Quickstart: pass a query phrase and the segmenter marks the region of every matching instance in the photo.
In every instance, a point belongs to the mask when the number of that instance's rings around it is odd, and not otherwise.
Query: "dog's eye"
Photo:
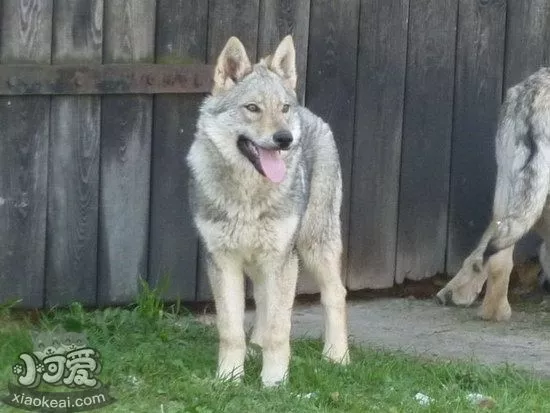
[[[287,113],[289,111],[290,107],[290,105],[288,104],[284,104],[282,108],[282,112],[285,113]]]
[[[253,112],[255,113],[260,112],[260,108],[255,104],[249,104],[245,106],[248,111]]]

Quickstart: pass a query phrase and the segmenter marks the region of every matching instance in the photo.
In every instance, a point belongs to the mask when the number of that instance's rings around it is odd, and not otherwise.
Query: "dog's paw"
[[[479,310],[478,314],[483,320],[492,321],[498,322],[507,321],[511,318],[512,311],[510,306],[507,300],[503,300],[496,304],[490,303],[483,303]]]
[[[264,387],[274,387],[282,385],[286,383],[288,378],[288,366],[283,363],[270,363],[268,364],[264,363],[261,374],[262,383]]]
[[[262,375],[262,385],[267,388],[269,388],[278,387],[286,384],[288,379],[287,374],[286,372],[283,376],[277,375],[272,375],[274,376],[265,375],[267,376]]]

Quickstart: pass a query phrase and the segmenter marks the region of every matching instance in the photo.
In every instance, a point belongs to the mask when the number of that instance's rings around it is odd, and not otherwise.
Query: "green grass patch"
[[[492,412],[550,412],[550,382],[510,368],[489,368],[470,363],[424,360],[399,353],[352,347],[352,364],[344,368],[321,360],[321,342],[317,340],[297,340],[292,343],[293,352],[289,384],[277,389],[262,389],[259,377],[261,366],[260,355],[247,360],[245,381],[241,384],[220,383],[214,379],[217,351],[217,334],[215,328],[198,323],[194,317],[175,308],[163,308],[162,302],[152,297],[155,291],[145,290],[145,295],[132,307],[87,311],[75,303],[69,309],[44,312],[37,320],[15,319],[5,310],[0,317],[0,394],[7,393],[7,382],[15,380],[11,367],[21,352],[33,350],[29,329],[49,330],[61,327],[69,331],[86,332],[89,344],[100,352],[103,368],[99,376],[101,381],[110,385],[110,394],[117,399],[116,403],[97,411],[106,412],[324,412],[474,412],[483,410],[467,400],[468,393],[479,393],[492,397],[496,402]],[[427,406],[421,405],[414,397],[419,391],[434,400]],[[0,412],[22,412],[1,404]]]

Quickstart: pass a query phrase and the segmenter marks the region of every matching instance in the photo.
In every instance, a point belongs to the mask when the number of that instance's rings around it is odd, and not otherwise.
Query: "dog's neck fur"
[[[226,214],[254,220],[264,216],[267,211],[277,211],[281,213],[288,213],[300,206],[289,203],[289,195],[303,190],[301,183],[295,177],[300,175],[296,170],[300,166],[298,162],[301,146],[296,146],[286,154],[287,179],[278,184],[270,182],[245,161],[237,163],[228,162],[217,149],[213,142],[207,139],[197,139],[193,145],[192,166],[194,173],[195,184],[199,193],[198,209],[224,210]]]

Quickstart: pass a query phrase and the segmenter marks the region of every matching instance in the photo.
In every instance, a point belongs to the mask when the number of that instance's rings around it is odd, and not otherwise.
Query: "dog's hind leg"
[[[509,278],[513,265],[513,255],[514,245],[538,223],[542,215],[546,202],[549,185],[549,170],[545,155],[530,135],[526,138],[531,140],[531,149],[526,162],[520,169],[510,173],[509,176],[499,176],[495,195],[494,218],[492,224],[493,233],[482,255],[483,264],[487,267],[488,280],[487,290],[480,312],[481,317],[488,320],[499,321],[508,320],[512,314],[507,298]]]
[[[346,290],[341,279],[341,243],[335,242],[330,248],[326,247],[312,246],[300,248],[300,253],[303,263],[315,278],[320,289],[322,307],[324,311],[325,329],[323,356],[334,362],[344,364],[349,364],[349,356],[347,330],[346,301]]]
[[[246,348],[244,326],[244,313],[245,297],[242,266],[240,261],[224,255],[209,255],[208,260],[208,274],[215,301],[217,325],[219,336],[219,348],[217,377],[226,380],[238,380],[244,375],[244,363]]]
[[[507,298],[510,273],[511,273],[513,265],[513,255],[514,245],[513,245],[494,254],[488,259],[487,266],[487,270],[488,276],[486,293],[479,313],[482,318],[486,320],[499,321],[505,321],[509,319],[511,315],[511,309]]]

